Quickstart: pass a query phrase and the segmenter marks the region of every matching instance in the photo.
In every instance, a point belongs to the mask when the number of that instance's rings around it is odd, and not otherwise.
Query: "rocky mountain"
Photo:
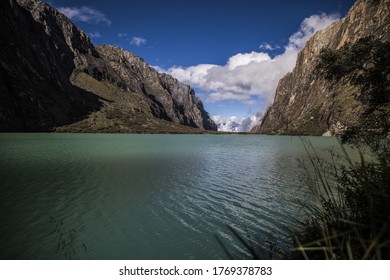
[[[217,123],[218,131],[231,132],[238,132],[238,127],[239,129],[240,124],[234,121],[222,121],[224,122],[219,122]]]
[[[390,42],[390,0],[358,0],[353,6],[346,17],[325,29],[318,32],[309,40],[298,56],[295,68],[283,78],[279,82],[276,92],[274,102],[268,109],[263,118],[251,131],[255,133],[274,134],[329,135],[341,134],[349,127],[359,126],[362,121],[362,114],[367,111],[366,105],[357,98],[360,89],[352,81],[350,77],[330,80],[325,78],[323,73],[319,73],[316,68],[322,50],[327,49],[335,51],[340,50],[347,46],[355,44],[360,39],[370,36],[382,42]],[[389,114],[381,114],[388,118]]]
[[[2,13],[0,35],[1,40],[0,59],[0,131],[51,131],[90,132],[118,132],[129,133],[133,132],[166,133],[172,132],[185,133],[195,133],[204,130],[217,130],[216,126],[204,109],[201,101],[190,86],[181,83],[169,75],[158,73],[140,58],[118,47],[104,45],[95,47],[87,36],[62,14],[47,4],[36,0],[9,0],[0,2]]]

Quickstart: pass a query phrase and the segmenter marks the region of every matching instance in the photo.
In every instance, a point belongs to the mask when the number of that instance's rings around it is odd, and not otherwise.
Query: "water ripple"
[[[290,246],[286,240],[297,218],[302,217],[297,200],[310,199],[304,183],[307,178],[307,170],[299,162],[306,156],[299,138],[281,137],[225,135],[218,136],[170,135],[99,135],[57,134],[4,134],[0,136],[1,211],[8,214],[0,219],[0,244],[1,258],[16,259],[64,259],[68,258],[87,259],[223,259],[227,257],[215,237],[217,234],[235,258],[249,258],[249,254],[228,228],[232,227],[257,248],[267,250],[267,240],[278,241],[281,246]],[[320,152],[337,143],[334,138],[310,138],[319,148]]]

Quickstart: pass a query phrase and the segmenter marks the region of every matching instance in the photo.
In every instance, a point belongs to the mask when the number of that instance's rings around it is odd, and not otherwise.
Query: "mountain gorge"
[[[369,118],[379,110],[382,112],[380,118],[385,118],[389,125],[389,109],[387,104],[368,109],[367,105],[359,99],[360,89],[353,81],[351,75],[331,80],[327,79],[324,74],[318,71],[317,67],[323,50],[339,51],[354,45],[362,38],[370,37],[381,42],[390,42],[390,0],[358,0],[350,10],[346,17],[325,29],[318,32],[309,40],[298,56],[295,68],[280,81],[277,88],[273,104],[269,107],[261,121],[251,131],[255,133],[270,134],[329,135],[343,134],[350,127],[361,127],[365,117]],[[366,61],[363,68],[369,68],[370,61]],[[355,76],[360,75],[362,70],[355,70]],[[353,63],[351,60],[345,63]]]
[[[0,61],[0,131],[52,131],[75,132],[160,133],[197,133],[206,130],[217,130],[217,127],[204,109],[201,101],[190,86],[181,83],[169,75],[158,73],[140,58],[118,47],[105,45],[94,47],[89,38],[62,14],[45,3],[34,0],[1,1],[0,6],[2,11],[0,36],[1,40]]]

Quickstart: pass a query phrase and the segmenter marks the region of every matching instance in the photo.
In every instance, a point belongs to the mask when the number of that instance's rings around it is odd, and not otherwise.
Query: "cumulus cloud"
[[[118,33],[117,36],[121,38],[125,38],[129,36],[128,35],[127,33]]]
[[[131,41],[130,42],[131,46],[132,45],[140,46],[146,44],[147,40],[145,38],[139,37],[133,37]]]
[[[251,53],[239,53],[229,58],[226,66],[229,70],[233,70],[237,68],[238,66],[242,66],[250,64],[252,62],[261,62],[266,61],[270,59],[270,56],[266,53],[260,53],[252,51]]]
[[[213,69],[214,68],[219,68],[221,67],[216,65],[210,64],[199,64],[201,65],[191,66],[186,68],[182,67],[173,67],[168,70],[164,70],[163,72],[166,72],[177,78],[180,81],[194,85],[194,86],[203,85],[202,87],[207,87],[210,83],[207,78],[208,76],[209,70]]]
[[[296,62],[297,55],[309,38],[316,32],[326,27],[340,18],[335,15],[320,14],[311,16],[303,20],[298,31],[291,36],[288,43],[284,48],[284,52],[272,58],[267,52],[261,52],[239,53],[232,56],[228,59],[225,65],[203,64],[187,67],[181,67],[175,66],[166,70],[159,68],[160,72],[165,72],[172,75],[179,80],[203,91],[206,93],[206,102],[215,102],[225,100],[235,100],[247,104],[254,104],[255,97],[266,101],[264,107],[272,102],[278,82],[283,76],[292,70]],[[268,51],[273,47],[269,44],[264,43],[263,48]]]
[[[102,36],[99,31],[96,31],[89,33],[90,38],[102,38]]]
[[[111,25],[111,20],[106,17],[103,13],[97,10],[90,7],[84,6],[80,7],[59,7],[58,10],[70,19],[74,21],[78,21],[83,22],[90,23],[94,24],[103,23],[107,25]]]

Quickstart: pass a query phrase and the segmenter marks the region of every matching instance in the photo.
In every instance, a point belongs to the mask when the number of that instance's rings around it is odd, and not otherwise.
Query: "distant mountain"
[[[268,109],[263,118],[251,131],[255,133],[274,134],[329,135],[342,134],[349,128],[380,129],[390,124],[388,100],[390,94],[388,90],[383,92],[387,101],[381,104],[368,104],[364,96],[375,86],[379,85],[384,81],[358,86],[360,81],[362,85],[362,74],[371,69],[371,80],[377,79],[373,66],[376,58],[371,56],[376,47],[374,42],[390,42],[390,0],[358,0],[353,6],[345,18],[318,32],[309,40],[298,56],[295,68],[283,78],[279,82],[276,92],[274,102]],[[333,59],[335,74],[334,79],[329,79],[323,71],[319,71],[318,67],[324,50],[329,50],[328,62]],[[352,56],[354,48],[356,54],[364,50],[365,53],[361,53],[363,62]],[[360,45],[364,38],[370,38],[374,45]],[[335,73],[342,68],[351,68],[342,75]],[[385,83],[389,84],[390,77],[385,78]],[[384,64],[382,69],[387,69],[389,63]],[[349,52],[349,60],[345,55]],[[383,56],[385,60],[389,57]]]
[[[217,130],[217,127],[204,109],[201,101],[190,86],[181,83],[169,75],[158,73],[140,58],[118,47],[104,45],[95,47],[87,36],[62,14],[47,4],[36,0],[11,0],[0,2],[2,14],[0,21],[1,26],[0,33],[1,42],[0,57],[0,131],[48,131],[91,132],[114,132],[125,133],[138,132],[161,133],[177,132],[181,133],[201,132],[193,129]]]
[[[231,116],[228,117],[219,115],[216,115],[212,117],[218,128],[218,131],[227,132],[249,132],[260,116],[261,115],[256,115],[244,118],[243,117]]]
[[[240,124],[234,121],[225,121],[217,123],[218,131],[231,132],[238,132],[238,128],[240,127]]]

